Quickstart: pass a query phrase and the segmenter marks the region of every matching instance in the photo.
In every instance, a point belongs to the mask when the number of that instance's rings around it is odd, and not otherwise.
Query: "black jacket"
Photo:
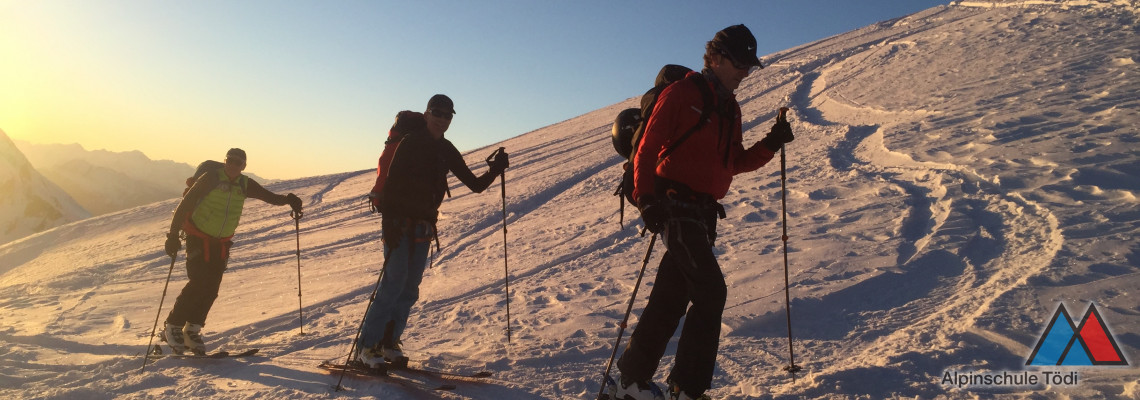
[[[468,168],[461,154],[451,142],[445,138],[437,140],[433,139],[427,132],[415,132],[405,136],[394,154],[383,193],[383,217],[407,218],[435,222],[438,216],[438,210],[448,189],[447,184],[447,172],[452,172],[465,185],[475,193],[480,193],[493,183],[497,175],[492,175],[489,171],[478,177]]]

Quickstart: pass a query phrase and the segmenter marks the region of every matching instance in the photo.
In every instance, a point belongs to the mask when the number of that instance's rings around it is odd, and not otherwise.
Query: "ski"
[[[485,378],[489,378],[494,374],[490,371],[481,371],[473,373],[465,373],[427,368],[421,366],[401,365],[389,364],[389,370],[400,371],[406,371],[421,374],[434,376],[441,379],[447,379],[467,381],[478,382],[483,382]]]
[[[474,373],[463,373],[429,368],[421,366],[410,366],[408,357],[401,357],[394,361],[388,362],[386,366],[388,371],[404,371],[433,376],[440,379],[451,379],[467,381],[477,381],[482,378],[489,378],[493,375],[491,371],[482,371]]]
[[[450,384],[436,384],[425,382],[421,382],[390,374],[384,369],[375,369],[353,365],[347,365],[325,361],[318,365],[318,367],[325,370],[331,374],[338,374],[342,371],[360,377],[382,379],[386,381],[393,382],[410,388],[431,391],[448,391],[455,390],[457,386]]]
[[[226,351],[219,351],[212,353],[204,354],[200,355],[196,354],[170,354],[152,353],[147,355],[148,358],[153,359],[171,358],[188,359],[213,359],[234,358],[251,356],[257,354],[260,349],[251,349],[236,353]]]

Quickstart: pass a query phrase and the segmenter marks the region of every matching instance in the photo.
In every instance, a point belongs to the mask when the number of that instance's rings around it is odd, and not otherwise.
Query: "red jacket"
[[[728,121],[714,110],[711,114],[709,122],[682,143],[666,159],[660,159],[661,154],[687,131],[697,124],[704,102],[694,79],[684,79],[673,84],[662,91],[647,125],[634,160],[634,198],[640,203],[642,196],[654,194],[654,176],[660,176],[686,185],[695,191],[710,195],[719,200],[724,197],[728,190],[734,175],[758,169],[773,158],[774,153],[757,142],[747,149],[742,145],[741,110],[735,100],[716,99],[717,102],[731,101],[732,121]],[[725,144],[719,137],[726,124],[731,124],[728,128],[731,139]],[[725,145],[729,146],[727,167],[725,161]],[[711,82],[707,79],[711,92],[717,93]]]

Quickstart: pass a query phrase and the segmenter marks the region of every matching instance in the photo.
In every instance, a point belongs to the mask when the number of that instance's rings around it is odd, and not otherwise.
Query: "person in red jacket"
[[[652,292],[629,344],[617,363],[621,376],[616,397],[648,400],[664,398],[663,394],[652,379],[667,345],[683,316],[685,321],[678,344],[675,364],[667,379],[670,397],[676,399],[701,398],[710,387],[719,343],[721,318],[727,295],[727,286],[713,251],[716,219],[724,217],[724,208],[717,202],[726,195],[734,175],[756,170],[770,161],[783,144],[794,140],[790,127],[786,122],[778,122],[763,139],[746,149],[742,142],[741,111],[733,93],[754,67],[763,68],[756,54],[756,39],[745,25],[733,25],[719,32],[707,43],[703,70],[669,86],[660,94],[633,161],[634,175],[634,195],[643,220],[650,231],[662,234],[667,250],[660,264]],[[707,110],[700,84],[713,93],[712,110]],[[683,135],[695,126],[700,127],[689,136]],[[708,119],[698,125],[705,114]]]

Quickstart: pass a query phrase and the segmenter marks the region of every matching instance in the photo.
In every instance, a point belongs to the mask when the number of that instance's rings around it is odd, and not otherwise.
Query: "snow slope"
[[[780,172],[777,162],[737,178],[727,198],[716,251],[730,287],[712,396],[716,398],[1136,398],[1140,392],[1135,356],[1140,348],[1140,245],[1140,181],[1137,14],[1134,2],[1069,2],[963,3],[931,9],[767,56],[769,67],[755,73],[739,89],[748,145],[764,136],[779,106],[789,106],[797,140],[787,147],[788,221],[796,360],[805,370],[794,382],[781,369],[788,361],[780,238]],[[0,396],[18,398],[459,398],[495,399],[593,398],[649,240],[618,226],[616,187],[621,160],[610,148],[609,125],[618,111],[636,103],[631,99],[467,154],[477,173],[493,147],[506,146],[513,158],[506,182],[512,344],[507,346],[500,188],[474,195],[453,179],[440,224],[442,249],[427,272],[405,341],[405,350],[428,367],[496,373],[486,383],[459,383],[455,392],[423,392],[393,383],[346,378],[344,392],[331,391],[337,380],[315,367],[320,361],[344,359],[380,270],[379,220],[360,202],[375,178],[371,169],[276,183],[270,190],[299,194],[309,207],[300,225],[304,335],[299,335],[296,237],[287,209],[249,202],[219,297],[204,332],[212,345],[226,349],[262,348],[257,358],[211,361],[161,360],[139,371],[170,264],[160,245],[174,202],[167,201],[66,225],[0,247]],[[1027,357],[1059,303],[1080,314],[1094,301],[1132,366],[1079,368],[1079,385],[1008,388],[958,388],[940,383],[946,371],[1024,371]],[[643,307],[662,249],[657,248],[635,306],[633,323]],[[165,315],[186,278],[179,259],[161,313]],[[657,374],[662,381],[672,360],[672,345]]]

